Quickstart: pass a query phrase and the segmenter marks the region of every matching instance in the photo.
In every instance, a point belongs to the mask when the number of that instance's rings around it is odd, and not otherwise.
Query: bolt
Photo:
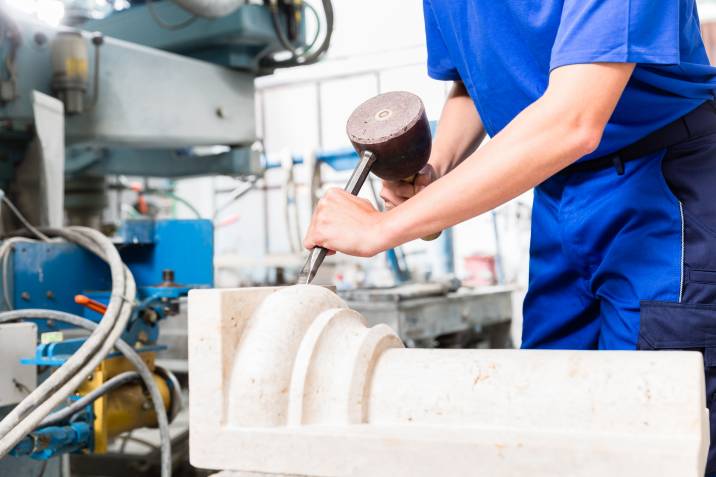
[[[21,293],[21,299],[25,301],[29,301],[30,299],[30,294],[26,291],[25,291]]]
[[[91,374],[87,377],[87,381],[92,381],[93,379],[93,375]]]
[[[97,47],[102,45],[104,42],[104,37],[101,33],[97,32],[94,32],[92,38],[91,42],[92,40],[93,45]]]
[[[147,411],[151,410],[152,409],[152,405],[149,400],[145,400],[142,405],[142,410]]]
[[[221,107],[217,107],[215,111],[217,117],[222,118],[222,119],[225,118],[225,112],[223,108]]]
[[[46,295],[47,299],[52,300],[55,298],[54,292],[50,290],[49,289],[46,293]]]
[[[53,328],[55,325],[55,321],[51,319],[50,319],[46,321],[46,325],[50,328]]]
[[[43,33],[39,32],[34,35],[34,39],[35,43],[39,46],[43,46],[47,41],[48,40],[47,36]]]
[[[175,279],[175,274],[174,270],[170,269],[164,269],[162,272],[162,281],[164,282],[173,283]]]

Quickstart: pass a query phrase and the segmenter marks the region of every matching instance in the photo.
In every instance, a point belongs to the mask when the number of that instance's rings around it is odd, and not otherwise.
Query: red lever
[[[74,299],[77,304],[84,306],[98,313],[103,314],[107,311],[107,306],[95,300],[93,300],[88,297],[84,295],[77,294]]]

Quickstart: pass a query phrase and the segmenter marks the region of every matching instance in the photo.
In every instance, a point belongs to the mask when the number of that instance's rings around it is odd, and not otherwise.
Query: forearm
[[[455,82],[443,109],[437,130],[429,163],[431,164],[439,177],[444,176],[475,151],[485,137],[485,129],[473,102],[462,82]]]
[[[600,85],[605,89],[602,95],[599,90],[600,70],[584,84],[580,84],[580,67],[568,69],[563,86],[547,92],[542,98],[527,108],[485,146],[477,150],[451,172],[429,186],[419,194],[384,215],[382,222],[388,248],[441,230],[493,209],[532,188],[575,161],[597,148],[605,125],[611,115],[634,66],[626,65],[628,76],[617,76],[611,80],[614,84]],[[590,98],[594,105],[584,104],[585,89],[595,88]],[[576,71],[575,79],[569,77],[569,71]],[[607,74],[612,66],[605,66]]]

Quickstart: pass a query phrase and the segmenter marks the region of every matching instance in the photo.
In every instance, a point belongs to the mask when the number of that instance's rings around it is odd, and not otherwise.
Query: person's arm
[[[598,63],[566,66],[553,70],[546,93],[521,113],[486,145],[476,151],[452,171],[401,205],[385,213],[378,213],[369,203],[338,190],[332,190],[319,203],[305,242],[307,248],[320,246],[352,255],[371,256],[389,248],[439,231],[495,208],[530,189],[597,148],[606,125],[613,112],[634,69],[632,63]]]
[[[432,147],[431,156],[427,167],[423,169],[412,184],[399,181],[383,181],[381,195],[386,204],[386,208],[390,209],[400,204],[411,197],[431,183],[449,172],[476,150],[485,138],[485,129],[473,102],[461,80],[453,83],[453,85],[444,105]]]
[[[462,82],[455,82],[447,99],[439,121],[429,163],[435,171],[438,177],[446,175],[476,150],[485,138],[485,129],[473,101]]]

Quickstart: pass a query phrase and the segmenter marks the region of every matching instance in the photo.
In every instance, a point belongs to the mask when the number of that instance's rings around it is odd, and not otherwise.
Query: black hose
[[[292,55],[290,59],[279,61],[271,60],[265,61],[265,66],[273,68],[278,68],[313,64],[317,62],[329,48],[333,34],[334,24],[334,12],[331,0],[322,0],[322,5],[326,21],[324,38],[319,47],[314,51],[306,55],[305,51],[298,55],[296,53],[296,49],[291,45],[281,27],[277,9],[275,5],[268,7],[271,9],[272,21],[278,37],[283,47],[287,49]]]
[[[59,424],[113,390],[118,388],[129,382],[141,379],[140,373],[130,371],[122,373],[106,381],[99,387],[70,404],[64,408],[46,417],[38,426],[38,428],[55,425]]]

